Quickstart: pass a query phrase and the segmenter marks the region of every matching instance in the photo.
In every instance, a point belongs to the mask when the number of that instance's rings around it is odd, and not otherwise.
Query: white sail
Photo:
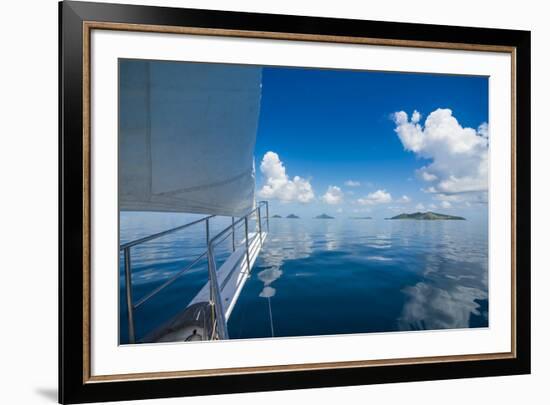
[[[259,114],[261,91],[261,67],[214,64],[124,60],[119,65],[119,81],[119,205],[121,210],[184,212],[236,216],[242,216],[253,208],[255,183],[253,157]]]

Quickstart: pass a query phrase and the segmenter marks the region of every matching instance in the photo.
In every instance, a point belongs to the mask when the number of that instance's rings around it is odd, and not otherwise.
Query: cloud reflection
[[[265,287],[264,287],[262,291],[259,295],[260,297],[265,298],[270,298],[274,296],[276,292],[276,291],[274,288],[267,286]]]
[[[404,306],[398,321],[401,330],[420,330],[462,328],[469,327],[471,314],[480,316],[480,305],[475,301],[487,299],[487,293],[474,287],[458,286],[451,289],[443,289],[424,282],[420,282],[413,286],[406,287],[403,291],[409,299]]]
[[[290,260],[304,259],[309,257],[313,251],[313,240],[308,233],[298,229],[294,229],[293,224],[279,224],[284,227],[281,231],[276,233],[278,237],[270,239],[264,246],[260,256],[260,263],[257,263],[265,269],[260,271],[257,276],[259,280],[263,282],[264,287],[259,296],[263,298],[269,298],[275,296],[276,290],[270,285],[283,275],[282,267],[285,261]]]

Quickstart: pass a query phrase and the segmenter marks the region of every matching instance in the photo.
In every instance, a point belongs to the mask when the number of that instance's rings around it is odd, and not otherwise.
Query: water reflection
[[[378,261],[391,261],[394,259],[382,256],[367,256],[366,258],[367,260]]]
[[[271,234],[261,253],[256,267],[262,269],[257,276],[259,280],[263,282],[263,289],[258,295],[263,298],[269,298],[274,296],[277,290],[270,285],[283,275],[282,266],[285,262],[291,260],[304,259],[310,256],[313,250],[313,240],[310,234],[300,227],[296,227],[296,220],[289,221],[281,218],[276,225],[272,225],[278,228],[278,232]]]
[[[237,304],[236,311],[244,321],[233,320],[233,334],[236,338],[269,336],[261,316],[252,312],[260,310],[251,294],[260,299],[268,299],[270,320],[274,322],[277,336],[295,336],[328,334],[482,327],[488,326],[488,292],[487,222],[451,221],[418,221],[288,220],[271,221],[271,234],[260,255],[256,266],[258,285],[248,284],[243,291],[245,306]]]
[[[421,281],[414,286],[405,288],[403,291],[409,298],[398,321],[401,330],[421,330],[460,328],[466,328],[470,326],[470,316],[482,316],[480,300],[487,300],[487,294],[479,289],[458,285],[446,290]]]
[[[390,221],[378,220],[360,221],[348,219],[322,220],[309,219],[291,220],[282,218],[270,220],[270,233],[253,268],[253,277],[246,283],[229,321],[229,331],[232,338],[290,336],[401,331],[405,330],[486,327],[489,321],[488,284],[487,221]],[[204,229],[198,229],[152,241],[132,250],[132,261],[135,286],[133,296],[137,299],[183,267],[186,260],[202,252],[205,246]],[[160,295],[140,309],[138,327],[148,330],[161,320],[159,314],[168,318],[185,306],[207,280],[206,261],[172,285],[166,295]],[[121,240],[128,240],[187,222],[179,217],[168,217],[159,225],[157,218],[150,219],[159,229],[139,225],[139,221],[121,220]],[[212,235],[226,224],[212,224]],[[121,334],[126,330],[121,316]],[[123,276],[123,262],[121,257],[121,281]],[[121,312],[125,304],[121,298]]]
[[[424,261],[424,269],[422,273],[422,281],[401,290],[407,298],[398,321],[399,330],[438,329],[463,328],[488,325],[488,268],[486,223],[481,223],[473,228],[471,224],[466,225],[463,234],[459,225],[444,221],[431,227],[422,223],[418,225],[418,233],[424,246],[418,246]]]
[[[264,287],[258,296],[266,298],[274,296],[276,291],[276,290],[269,285],[279,278],[284,273],[279,269],[275,267],[269,269],[263,270],[258,274],[258,278],[264,283]]]
[[[268,286],[266,286],[262,291],[259,296],[263,298],[270,298],[274,296],[276,292],[277,291],[273,288]]]

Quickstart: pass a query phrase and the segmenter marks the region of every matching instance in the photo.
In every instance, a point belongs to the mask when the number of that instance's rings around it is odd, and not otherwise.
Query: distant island
[[[417,220],[465,220],[465,218],[463,217],[449,215],[436,213],[432,212],[427,212],[423,213],[421,212],[418,212],[410,214],[405,213],[395,216],[391,218],[387,218],[385,219],[394,220],[408,219]]]
[[[272,218],[283,218],[281,216],[276,214],[277,215],[273,215]]]
[[[299,219],[300,217],[294,214],[291,214],[286,217],[286,218],[293,219]]]
[[[317,216],[316,215],[315,219],[333,219],[335,218],[326,214],[322,214]]]
[[[350,217],[350,219],[363,220],[368,220],[373,218],[369,216],[365,216],[363,217],[358,216],[356,217]]]

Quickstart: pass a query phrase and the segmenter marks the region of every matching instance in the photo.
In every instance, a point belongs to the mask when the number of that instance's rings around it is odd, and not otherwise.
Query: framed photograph
[[[62,1],[60,10],[60,403],[74,403],[519,374],[530,373],[530,32],[520,31]]]

